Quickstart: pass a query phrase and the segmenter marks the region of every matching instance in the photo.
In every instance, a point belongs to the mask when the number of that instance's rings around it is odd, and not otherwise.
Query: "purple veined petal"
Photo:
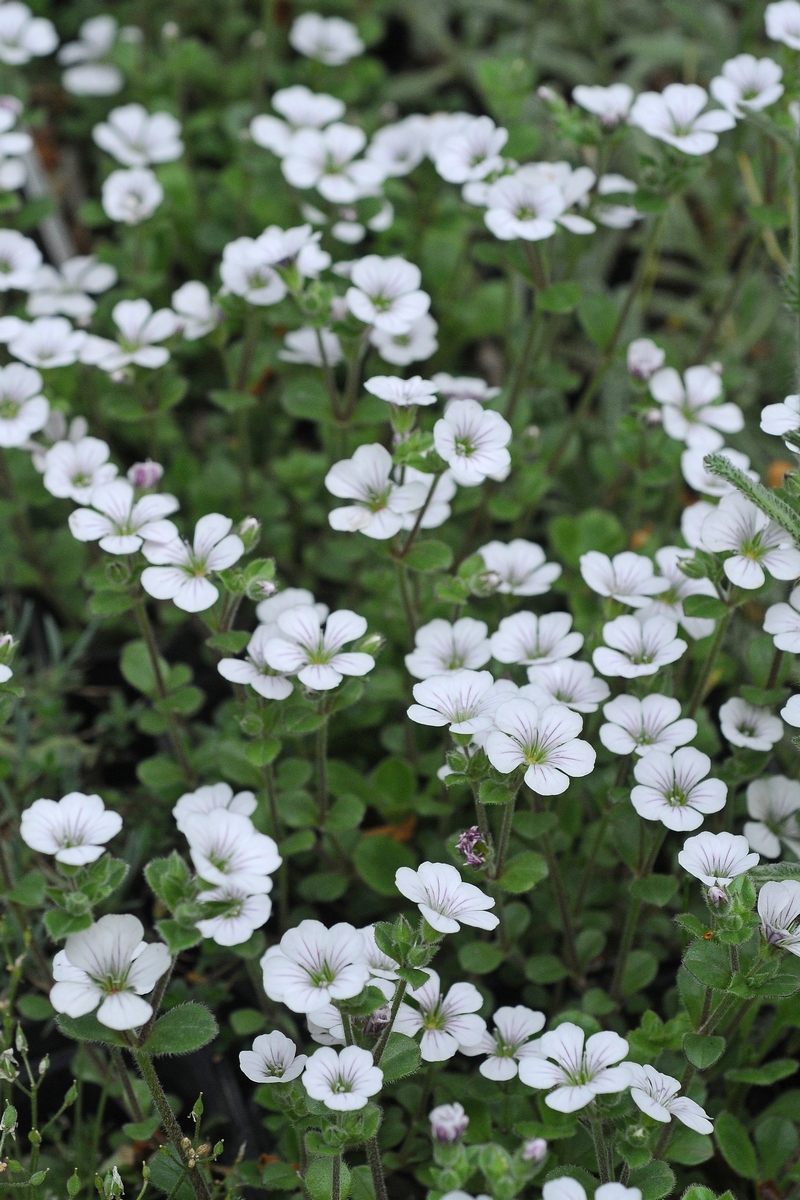
[[[518,742],[506,734],[498,731],[492,731],[487,737],[484,748],[493,766],[502,773],[509,774],[526,762],[525,756],[522,751]],[[422,721],[427,724],[447,724],[446,717],[439,721]],[[429,713],[433,710],[423,710]]]
[[[89,508],[77,508],[69,515],[68,524],[73,537],[84,542],[98,540],[104,536],[113,533],[114,525],[108,517]]]
[[[245,547],[238,535],[232,534],[222,539],[217,545],[212,548],[205,559],[207,571],[221,571],[227,569],[239,560],[245,551]]]
[[[527,786],[534,792],[540,795],[559,795],[566,791],[570,784],[570,777],[554,767],[546,764],[531,764],[525,773],[524,779]]]
[[[333,509],[328,515],[329,524],[334,531],[352,533],[366,530],[373,521],[373,513],[365,507],[360,505],[348,505]]]
[[[342,646],[363,636],[367,630],[367,622],[365,618],[349,610],[340,610],[332,613],[328,618],[325,626],[324,641],[325,649],[330,652],[338,651]]]
[[[300,682],[313,690],[322,691],[331,690],[339,685],[342,681],[343,676],[331,664],[311,664],[305,666],[296,673]]]
[[[102,1000],[104,994],[98,985],[94,984],[89,977],[85,975],[85,982],[66,980],[56,982],[50,992],[50,1000],[56,1011],[65,1013],[74,1018],[83,1016],[90,1012],[94,1011]]]
[[[546,1105],[555,1111],[566,1113],[577,1111],[593,1101],[596,1094],[595,1086],[586,1084],[579,1086],[562,1086],[549,1093],[545,1098]]]
[[[281,612],[278,617],[277,623],[281,633],[292,639],[305,648],[310,649],[315,649],[320,645],[322,623],[316,609],[311,606],[299,606],[289,610]]]
[[[141,577],[141,585],[147,593],[157,599],[164,600],[172,599],[177,595],[187,582],[187,574],[178,567],[162,566],[151,566],[144,570]]]
[[[192,577],[187,579],[185,575],[183,583],[173,598],[175,605],[182,610],[190,613],[205,611],[216,603],[219,596],[219,591],[207,578],[199,577]]]
[[[358,652],[343,652],[335,655],[328,664],[341,674],[352,676],[364,676],[375,667],[375,659],[369,654]]]
[[[439,1062],[448,1060],[454,1056],[459,1048],[458,1040],[447,1031],[436,1029],[427,1029],[423,1034],[420,1044],[421,1053],[424,1061],[433,1062]]]
[[[218,513],[210,513],[200,518],[196,524],[193,541],[194,553],[198,559],[205,560],[217,544],[227,537],[230,532],[233,523],[231,519]]]

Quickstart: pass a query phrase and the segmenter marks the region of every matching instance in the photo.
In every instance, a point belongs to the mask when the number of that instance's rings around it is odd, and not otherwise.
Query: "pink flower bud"
[[[547,1153],[547,1143],[545,1139],[538,1137],[524,1141],[521,1156],[523,1160],[538,1164],[543,1161]]]
[[[134,463],[127,472],[128,481],[135,487],[143,489],[149,489],[156,486],[164,475],[164,469],[162,465],[149,459],[143,462]]]

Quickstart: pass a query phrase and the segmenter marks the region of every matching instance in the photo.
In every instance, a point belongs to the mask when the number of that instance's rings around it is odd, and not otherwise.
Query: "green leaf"
[[[389,1037],[379,1065],[384,1074],[384,1082],[389,1083],[394,1082],[415,1072],[421,1064],[421,1054],[419,1046],[413,1039],[401,1033],[393,1031]]]
[[[21,1014],[29,1019],[41,1021],[49,1019],[55,1015],[55,1010],[47,997],[39,995],[25,995],[18,998],[17,1007]]]
[[[193,898],[195,891],[191,873],[187,864],[177,851],[173,851],[169,857],[151,860],[145,867],[144,872],[148,884],[155,895],[172,911],[183,901]]]
[[[549,286],[536,293],[536,307],[545,312],[565,314],[574,310],[581,298],[581,290],[580,285],[574,282],[561,282]]]
[[[305,875],[298,885],[298,890],[303,900],[327,903],[339,899],[347,890],[349,882],[348,875],[342,871],[329,871],[325,872],[317,872]]]
[[[751,1067],[735,1068],[725,1072],[725,1078],[733,1082],[742,1083],[758,1086],[769,1086],[796,1073],[799,1065],[797,1060],[786,1058],[782,1058],[758,1067]]]
[[[206,645],[229,654],[238,654],[246,647],[252,635],[245,631],[235,630],[213,635],[206,640]]]
[[[737,1175],[750,1180],[757,1180],[760,1176],[759,1167],[754,1146],[746,1130],[739,1120],[728,1111],[722,1111],[716,1119],[714,1133],[715,1140],[723,1157],[728,1165]]]
[[[516,894],[521,894],[531,890],[548,875],[548,868],[545,858],[540,854],[534,851],[524,851],[509,859],[503,872],[498,881],[501,888],[506,891]]]
[[[217,1024],[211,1012],[204,1006],[194,1002],[179,1005],[167,1012],[156,1021],[142,1049],[153,1055],[177,1055],[190,1053],[205,1045],[216,1037],[218,1030]]]
[[[291,835],[282,841],[279,848],[282,857],[287,858],[299,853],[305,852],[313,848],[316,840],[314,832],[310,829],[303,829]]]
[[[380,895],[396,897],[395,874],[400,867],[416,867],[417,860],[412,850],[403,844],[384,836],[379,835],[371,837],[362,837],[353,856],[353,863],[360,878],[371,888]]]
[[[505,804],[511,802],[513,798],[513,794],[506,784],[489,779],[480,782],[479,796],[481,803],[485,805],[500,804]]]
[[[261,1186],[268,1191],[273,1190],[291,1192],[297,1192],[300,1187],[301,1181],[297,1172],[290,1164],[279,1162],[269,1162],[261,1171]]]
[[[216,389],[211,389],[208,394],[210,399],[217,407],[230,414],[246,411],[256,405],[256,397],[250,392]]]
[[[324,722],[325,717],[309,708],[293,705],[285,710],[283,716],[284,727],[288,733],[297,734],[303,734],[316,731]]]
[[[618,317],[618,310],[613,301],[606,294],[597,294],[584,296],[580,301],[577,307],[579,321],[587,335],[599,349],[606,350],[610,344],[614,333]]]
[[[672,875],[652,875],[651,876],[634,880],[630,889],[632,894],[647,903],[657,907],[662,907],[667,904],[677,890],[678,880]]]
[[[689,1062],[699,1070],[704,1070],[717,1062],[724,1052],[726,1044],[725,1038],[720,1036],[704,1035],[690,1032],[683,1037],[683,1050]]]
[[[130,1139],[134,1141],[148,1141],[158,1129],[160,1126],[160,1118],[156,1115],[145,1119],[140,1122],[131,1122],[123,1124],[122,1128],[125,1135]]]
[[[364,816],[366,809],[362,801],[356,796],[345,795],[338,798],[331,807],[323,827],[325,832],[337,834],[359,827]]]
[[[710,1136],[698,1133],[675,1121],[672,1133],[664,1157],[669,1161],[678,1163],[685,1166],[695,1166],[712,1158],[714,1154],[714,1146]]]
[[[249,1036],[264,1028],[266,1018],[260,1011],[250,1008],[244,1008],[233,1011],[230,1016],[231,1027],[238,1036]]]
[[[568,976],[569,971],[559,958],[551,954],[543,954],[533,956],[527,960],[525,967],[525,975],[531,982],[539,984],[547,984],[554,983]]]
[[[451,549],[446,543],[431,539],[417,541],[403,561],[411,569],[422,572],[446,571],[453,563],[453,553]]]
[[[46,880],[41,872],[34,870],[27,873],[11,890],[6,893],[6,898],[12,902],[26,908],[40,907],[44,899]]]
[[[269,737],[249,744],[246,751],[247,759],[256,766],[261,767],[273,762],[281,750],[281,742],[276,738]]]
[[[749,205],[747,211],[754,222],[763,228],[777,230],[785,228],[788,224],[788,215],[785,208],[778,205]]]
[[[676,1180],[673,1171],[663,1162],[656,1160],[631,1172],[629,1177],[628,1186],[640,1188],[642,1195],[642,1200],[662,1200],[673,1191]]]
[[[138,778],[147,787],[156,793],[167,792],[174,792],[182,790],[185,782],[182,770],[174,760],[164,755],[157,755],[139,762],[136,772]]]
[[[312,1200],[332,1200],[333,1194],[333,1161],[332,1157],[313,1159],[305,1172],[303,1179],[304,1185]],[[348,1167],[343,1161],[340,1165],[340,1200],[346,1200],[350,1193],[351,1179]],[[295,1176],[295,1190],[299,1186],[300,1180]]]
[[[98,590],[89,597],[88,607],[92,614],[98,616],[109,616],[118,615],[127,611],[134,606],[134,601],[126,592],[114,590]]]
[[[151,697],[155,695],[157,690],[156,679],[151,660],[146,644],[142,639],[127,643],[123,648],[120,663],[120,671],[127,682],[139,691],[146,695]],[[159,658],[159,662],[162,678],[166,678],[170,669],[165,660]]]
[[[569,566],[578,569],[581,555],[591,550],[598,550],[608,555],[614,555],[627,544],[626,534],[619,520],[611,513],[598,509],[587,509],[576,518],[568,516],[554,517],[549,526],[550,540],[558,556]]]
[[[747,874],[758,886],[771,881],[800,880],[800,862],[777,862],[775,863],[763,863],[750,869]]]
[[[333,416],[330,401],[324,385],[316,376],[303,375],[287,380],[280,398],[281,407],[291,416],[300,419],[322,422],[332,422]]]
[[[655,977],[658,969],[658,961],[654,955],[644,950],[632,950],[627,957],[621,981],[621,988],[624,995],[631,995],[648,986]]]
[[[475,941],[459,948],[458,955],[459,963],[465,971],[479,975],[488,974],[497,969],[505,957],[505,952],[502,947],[491,943]]]
[[[202,936],[195,926],[188,927],[175,920],[167,919],[158,922],[156,926],[161,937],[166,944],[171,954],[175,955],[198,944],[202,941]]]
[[[558,824],[558,816],[555,812],[536,813],[521,811],[514,814],[512,824],[514,832],[521,837],[530,840],[535,840],[554,830]]]
[[[125,1045],[125,1039],[122,1033],[101,1024],[94,1013],[90,1013],[78,1018],[72,1018],[64,1014],[58,1014],[56,1022],[60,1031],[66,1036],[79,1041],[97,1042],[115,1045]]]
[[[689,595],[683,602],[684,612],[687,617],[711,619],[718,619],[727,615],[728,607],[715,597],[708,595]]]
[[[709,987],[721,990],[727,989],[731,980],[731,971],[728,951],[720,944],[712,940],[707,941],[699,939],[689,946],[684,957],[684,965],[699,981]]]
[[[150,1183],[173,1200],[195,1200],[193,1188],[186,1177],[185,1168],[178,1158],[177,1153],[173,1146],[163,1147],[151,1158],[149,1163],[150,1173]]]
[[[796,1124],[784,1116],[774,1115],[760,1121],[755,1131],[754,1137],[762,1170],[762,1178],[767,1179],[775,1179],[783,1167],[797,1152],[800,1141]]]
[[[380,806],[385,815],[401,815],[411,810],[411,805],[417,790],[416,772],[407,760],[398,756],[392,756],[383,760],[374,771],[372,780],[379,793],[389,801],[388,812],[385,806]]]
[[[87,928],[93,923],[91,913],[87,912],[82,914],[72,915],[61,909],[52,909],[45,914],[44,923],[50,938],[54,941],[58,941],[72,934]]]

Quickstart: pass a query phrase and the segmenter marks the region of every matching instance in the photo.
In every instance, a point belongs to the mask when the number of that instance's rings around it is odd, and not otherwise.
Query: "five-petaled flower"
[[[727,887],[737,877],[758,864],[759,854],[750,851],[747,838],[724,831],[717,834],[705,831],[687,839],[678,855],[678,861],[685,870],[707,886],[710,900],[716,904],[727,897]]]
[[[420,1048],[422,1059],[427,1062],[440,1062],[452,1058],[460,1048],[476,1046],[486,1030],[486,1023],[477,1013],[484,999],[472,983],[454,983],[443,996],[438,973],[429,969],[427,981],[416,989],[409,990],[406,995],[415,1002],[416,1008],[404,1002],[400,1005],[394,1027],[399,1032],[412,1037],[422,1030]]]
[[[208,578],[211,574],[230,568],[244,554],[244,544],[236,534],[231,534],[232,520],[220,514],[212,513],[201,518],[196,525],[192,545],[176,537],[166,541],[147,540],[141,550],[150,564],[143,572],[141,578],[142,587],[150,595],[158,599],[171,599],[177,607],[187,612],[201,612],[211,607],[218,600],[219,590]]]
[[[93,862],[105,852],[105,844],[122,829],[122,818],[118,813],[106,809],[100,795],[70,792],[57,802],[47,799],[39,799],[21,813],[20,834],[24,842],[33,849],[42,853],[54,855],[57,861],[74,866],[80,866]]]
[[[362,637],[366,633],[367,623],[363,617],[349,610],[340,610],[323,619],[315,608],[310,606],[299,606],[278,614],[276,635],[269,639],[263,649],[264,660],[273,669],[287,676],[296,675],[300,682],[315,691],[331,690],[340,684],[344,676],[362,676],[368,674],[375,666],[375,659],[367,653],[355,651],[346,652],[343,648],[346,644]]]
[[[146,539],[151,543],[172,541],[177,533],[175,525],[165,518],[179,507],[177,499],[170,494],[148,494],[136,500],[133,486],[126,480],[115,479],[92,489],[91,508],[77,508],[69,516],[69,526],[73,536],[80,541],[99,541],[100,548],[114,555],[131,554],[140,549]]]
[[[463,882],[457,869],[450,864],[423,862],[417,870],[406,867],[398,868],[394,879],[399,892],[416,904],[428,925],[439,934],[457,933],[461,924],[488,930],[496,928],[499,918],[486,910],[494,907],[495,901],[473,885]]]
[[[478,1068],[483,1077],[496,1081],[506,1081],[516,1077],[518,1070],[518,1064],[527,1057],[540,1054],[537,1045],[532,1040],[541,1030],[546,1022],[544,1014],[522,1005],[498,1007],[493,1016],[494,1030],[484,1032],[478,1044],[460,1047],[467,1056],[487,1055]]]
[[[310,1098],[323,1102],[327,1108],[340,1113],[364,1108],[371,1097],[379,1092],[383,1084],[383,1071],[373,1064],[372,1052],[351,1044],[338,1052],[331,1047],[321,1047],[309,1058],[302,1076],[303,1084]]]
[[[678,1095],[681,1085],[678,1080],[657,1070],[653,1066],[630,1063],[628,1068],[630,1076],[630,1094],[635,1103],[645,1114],[662,1123],[669,1123],[673,1116],[698,1134],[710,1134],[714,1126],[701,1106],[689,1098]]]
[[[295,1043],[280,1031],[259,1035],[254,1041],[251,1050],[241,1051],[239,1055],[240,1068],[247,1078],[258,1083],[287,1083],[301,1075],[308,1059],[306,1055],[298,1054]]]
[[[565,1022],[545,1034],[534,1045],[538,1053],[524,1057],[519,1066],[519,1076],[523,1083],[538,1089],[552,1089],[544,1100],[548,1107],[566,1113],[578,1111],[593,1101],[597,1095],[618,1093],[625,1090],[629,1081],[628,1065],[615,1066],[628,1054],[628,1042],[614,1032],[599,1032],[586,1039],[583,1029],[570,1022]]]
[[[559,795],[568,789],[571,778],[589,775],[594,767],[596,755],[592,746],[578,738],[584,724],[579,714],[561,704],[555,704],[541,710],[529,699],[519,696],[508,700],[499,706],[495,714],[495,726],[486,739],[485,750],[493,767],[504,774],[510,774],[520,767],[525,767],[524,781],[531,790],[540,795]]]
[[[364,943],[363,934],[348,923],[339,923],[328,929],[319,921],[306,919],[283,935],[279,944],[269,948],[261,960],[265,990],[270,999],[282,1002],[294,1012],[312,1013],[335,1001],[349,999],[359,994],[368,982],[371,973],[363,955]]]
[[[723,781],[716,779],[706,779],[712,765],[708,756],[692,747],[684,746],[671,755],[656,749],[638,759],[633,770],[637,783],[631,793],[631,801],[638,814],[647,820],[660,821],[669,829],[679,831],[697,829],[702,823],[705,815],[718,811],[726,805],[727,787]]]

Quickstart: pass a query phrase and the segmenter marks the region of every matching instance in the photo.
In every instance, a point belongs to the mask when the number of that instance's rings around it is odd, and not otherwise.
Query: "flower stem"
[[[161,668],[160,658],[154,632],[144,602],[140,599],[134,604],[134,612],[151,661],[158,698],[163,701],[167,698],[167,692]],[[174,714],[165,708],[161,714],[164,718],[169,736],[179,764],[189,786],[193,788],[196,784],[196,777],[187,757],[186,750],[180,735]]]
[[[121,1051],[118,1046],[111,1045],[110,1050],[110,1055],[116,1069],[125,1095],[132,1120],[139,1122],[143,1120],[143,1114],[128,1074]]]
[[[341,1153],[339,1152],[333,1157],[332,1166],[332,1185],[331,1194],[332,1200],[341,1200]]]
[[[316,765],[318,809],[318,826],[322,826],[327,818],[328,804],[328,779],[327,764],[328,742],[328,714],[325,712],[323,721],[317,730],[316,745]]]
[[[143,1079],[147,1085],[160,1118],[163,1127],[174,1147],[180,1161],[183,1165],[197,1200],[212,1200],[211,1192],[205,1179],[196,1166],[189,1166],[186,1150],[192,1144],[183,1134],[170,1106],[154,1067],[151,1056],[142,1050],[131,1046],[131,1050]]]
[[[611,1177],[609,1170],[607,1150],[601,1122],[596,1116],[591,1116],[590,1121],[591,1131],[601,1184],[608,1183]]]
[[[388,1200],[388,1195],[385,1180],[380,1150],[376,1136],[374,1136],[365,1143],[366,1157],[371,1173],[376,1200]]]
[[[723,643],[725,635],[734,610],[730,607],[728,611],[719,621],[705,660],[692,693],[687,711],[687,717],[692,718],[705,697],[706,690],[715,664]]]
[[[405,614],[411,641],[413,643],[418,626],[418,620],[408,581],[408,567],[399,559],[395,561],[399,595]]]
[[[577,987],[583,989],[583,976],[577,951],[575,931],[569,902],[564,885],[559,863],[549,833],[542,836],[541,841],[556,902],[561,919],[566,961]],[[541,797],[532,792],[534,811],[542,814],[545,810]]]
[[[407,984],[404,980],[400,980],[397,985],[390,1013],[389,1020],[382,1032],[373,1050],[373,1065],[378,1066],[386,1046],[406,991]]]

